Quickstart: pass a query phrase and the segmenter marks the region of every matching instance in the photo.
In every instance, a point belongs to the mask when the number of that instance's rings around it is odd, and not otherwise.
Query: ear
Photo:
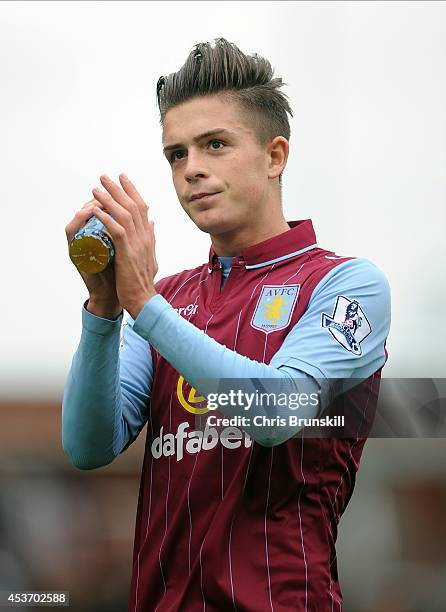
[[[267,148],[268,158],[268,178],[274,179],[280,176],[286,165],[289,152],[289,142],[284,136],[276,136],[270,143]]]

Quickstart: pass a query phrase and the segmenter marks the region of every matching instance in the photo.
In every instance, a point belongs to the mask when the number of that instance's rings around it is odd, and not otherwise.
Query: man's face
[[[173,181],[181,205],[190,218],[202,231],[215,235],[242,229],[251,225],[263,207],[267,204],[269,195],[268,162],[267,148],[258,144],[254,132],[245,122],[236,102],[214,95],[189,100],[169,110],[165,115],[163,134],[164,153],[171,166]],[[200,193],[217,194],[201,199],[191,200],[191,196]],[[218,133],[197,138],[218,128]],[[170,149],[170,145],[179,145]]]

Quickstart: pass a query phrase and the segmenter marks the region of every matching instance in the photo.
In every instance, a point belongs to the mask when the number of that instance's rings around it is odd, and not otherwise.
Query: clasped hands
[[[111,180],[107,175],[101,175],[100,180],[105,192],[97,188],[92,189],[93,196],[103,207],[95,206],[92,213],[103,223],[115,246],[115,254],[114,267],[116,286],[116,293],[122,307],[135,319],[147,301],[157,293],[154,286],[154,279],[158,270],[155,249],[154,221],[148,219],[148,212],[149,208],[133,184],[125,174],[119,174],[120,185]]]

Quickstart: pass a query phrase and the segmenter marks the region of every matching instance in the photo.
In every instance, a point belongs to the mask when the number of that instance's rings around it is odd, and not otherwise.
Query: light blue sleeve
[[[388,282],[380,270],[368,260],[356,259],[340,264],[326,275],[314,290],[306,312],[287,336],[282,346],[268,365],[250,359],[227,348],[181,317],[160,294],[156,295],[145,304],[134,322],[134,331],[143,337],[195,388],[206,397],[216,390],[215,382],[224,379],[243,380],[243,391],[254,393],[260,382],[267,379],[276,393],[319,393],[319,409],[309,407],[301,411],[302,418],[310,418],[323,411],[335,395],[366,379],[385,363],[384,344],[390,327],[390,292]],[[280,443],[295,434],[300,428],[262,429],[244,428],[261,444]],[[235,410],[225,407],[218,407],[223,414],[233,416]],[[265,411],[256,406],[259,415],[264,415]],[[344,379],[341,385],[333,385],[340,379]],[[279,414],[277,409],[275,413],[268,412],[268,416]]]
[[[271,360],[271,364],[278,368],[293,367],[303,371],[330,386],[337,379],[344,379],[343,391],[348,388],[348,379],[354,379],[354,384],[369,377],[385,364],[385,343],[390,327],[390,289],[386,277],[374,264],[366,259],[353,259],[338,265],[323,278],[314,290],[306,311],[287,336],[281,348]]]
[[[390,290],[386,279],[375,265],[362,258],[340,264],[324,277],[314,290],[306,312],[290,332],[269,365],[252,360],[219,343],[179,315],[161,295],[156,295],[147,302],[134,321],[130,317],[124,329],[122,345],[119,352],[116,336],[120,323],[96,317],[84,309],[82,338],[69,375],[64,395],[63,418],[64,447],[76,466],[90,468],[109,462],[135,439],[147,419],[152,377],[152,366],[149,342],[190,384],[206,396],[216,388],[210,383],[224,379],[245,379],[243,391],[254,393],[260,385],[266,392],[270,383],[276,393],[318,393],[319,406],[310,405],[301,409],[301,418],[312,418],[324,410],[333,397],[333,380],[346,379],[345,388],[367,378],[385,363],[384,344],[390,327]],[[300,427],[278,427],[244,428],[258,442],[267,446],[281,443],[298,432]],[[234,409],[220,407],[220,412],[233,417]],[[267,416],[274,416],[284,409],[276,407],[276,412],[269,410]],[[258,415],[266,415],[265,410],[256,405]]]
[[[252,396],[258,391],[262,393],[275,393],[276,397],[293,397],[297,394],[306,394],[316,398],[315,403],[309,403],[299,408],[299,415],[302,419],[315,417],[322,409],[319,396],[319,383],[310,375],[291,366],[279,368],[253,360],[230,349],[216,341],[180,315],[161,295],[157,294],[146,303],[136,318],[134,324],[134,331],[144,337],[197,391],[209,399],[212,393],[228,393],[232,389],[236,389]],[[302,426],[288,424],[289,409],[287,405],[271,404],[266,407],[252,403],[249,409],[250,422],[242,427],[257,443],[267,446],[279,444],[290,438],[300,430]],[[227,417],[238,416],[247,416],[242,405],[226,406],[219,404],[218,410]],[[270,419],[260,426],[255,423],[255,417]],[[279,425],[272,420],[284,418],[287,423]]]
[[[152,360],[149,346],[132,328],[133,321],[130,317],[121,328],[123,314],[115,320],[104,319],[87,311],[84,304],[82,312],[82,335],[65,383],[62,406],[62,443],[64,450],[73,463],[81,469],[92,469],[109,463],[132,443],[143,427],[148,417],[152,379]]]
[[[349,378],[353,376],[365,379],[385,364],[384,344],[390,328],[390,289],[385,276],[374,264],[364,259],[354,259],[339,265],[327,274],[315,288],[305,313],[286,337],[282,346],[272,359],[269,365],[254,361],[227,348],[181,317],[159,293],[145,304],[134,322],[134,331],[143,337],[181,373],[192,386],[201,379],[236,378],[255,377],[264,378],[281,376],[277,369],[287,366],[305,373],[314,378]]]

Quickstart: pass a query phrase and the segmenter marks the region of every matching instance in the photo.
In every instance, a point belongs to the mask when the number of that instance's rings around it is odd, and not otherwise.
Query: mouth
[[[192,197],[190,200],[190,202],[206,202],[211,199],[215,196],[222,192],[215,192],[217,193],[207,194],[202,194],[198,196]]]

